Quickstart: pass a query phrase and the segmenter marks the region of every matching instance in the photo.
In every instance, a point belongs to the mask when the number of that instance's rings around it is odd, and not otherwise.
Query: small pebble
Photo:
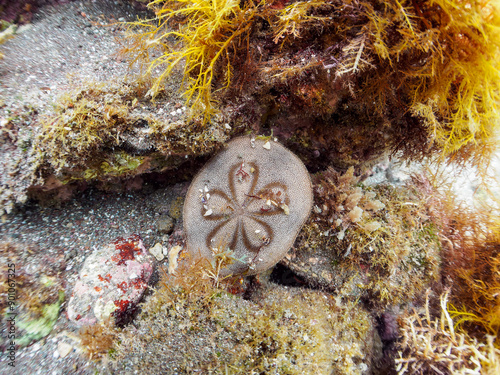
[[[149,249],[150,254],[152,254],[158,261],[162,261],[164,258],[163,250],[163,246],[159,243],[156,243],[153,247]]]
[[[157,228],[158,232],[164,234],[171,234],[174,228],[174,220],[170,215],[164,214],[157,221]]]
[[[73,350],[73,346],[65,342],[59,342],[57,351],[58,351],[61,358],[63,358],[67,356]]]

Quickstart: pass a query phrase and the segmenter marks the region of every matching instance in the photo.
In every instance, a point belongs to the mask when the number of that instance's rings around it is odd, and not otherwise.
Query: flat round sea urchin
[[[191,254],[209,259],[213,263],[218,254],[229,253],[235,260],[221,271],[221,275],[234,274],[257,274],[275,265],[291,247],[300,229],[309,215],[312,205],[313,197],[310,177],[305,167],[298,157],[283,146],[276,142],[245,137],[239,137],[229,142],[226,148],[210,160],[194,179],[187,193],[184,208],[184,227],[187,238],[187,248]]]

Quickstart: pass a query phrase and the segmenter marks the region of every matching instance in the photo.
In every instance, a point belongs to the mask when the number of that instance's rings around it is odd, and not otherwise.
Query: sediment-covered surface
[[[409,333],[412,327],[433,333],[436,347],[448,347],[453,330],[437,295],[447,287],[453,289],[450,298],[488,299],[495,288],[499,241],[494,202],[487,195],[499,185],[481,185],[469,168],[462,175],[447,169],[448,182],[456,182],[448,197],[431,183],[434,168],[410,178],[409,173],[424,170],[423,161],[404,168],[386,154],[388,132],[351,96],[353,88],[334,79],[335,59],[320,61],[329,53],[340,52],[345,58],[347,45],[358,46],[359,60],[369,44],[358,37],[316,56],[309,51],[325,45],[303,46],[287,43],[290,54],[273,43],[261,50],[259,43],[271,40],[266,24],[257,22],[250,57],[242,66],[251,68],[253,57],[277,66],[250,77],[244,71],[235,72],[235,81],[243,90],[225,92],[218,112],[206,123],[193,116],[180,93],[182,65],[164,81],[154,101],[148,93],[158,69],[150,77],[140,76],[140,66],[129,68],[130,56],[120,52],[131,41],[123,39],[128,30],[123,22],[152,14],[136,1],[35,1],[37,7],[8,8],[19,17],[14,36],[1,45],[0,74],[0,253],[2,276],[0,290],[2,319],[0,372],[11,374],[83,374],[131,372],[180,374],[188,372],[302,374],[385,374],[420,366],[432,369],[433,363]],[[223,278],[218,267],[231,264],[234,254],[220,244],[210,264],[193,264],[184,250],[183,203],[190,183],[205,161],[235,136],[248,131],[273,145],[275,138],[298,154],[311,176],[314,199],[312,211],[290,251],[275,268],[254,277]],[[132,305],[128,298],[115,299],[103,310],[101,289],[109,284],[111,273],[94,272],[100,262],[83,265],[108,244],[116,244],[119,255],[108,253],[121,278],[112,295],[126,295],[126,288],[138,288]],[[77,312],[68,318],[68,305],[78,280],[87,277],[89,268],[98,278],[89,285],[96,290],[80,300]],[[492,360],[481,364],[493,369],[498,350],[479,335],[473,339],[463,336],[471,356],[487,349]],[[9,311],[17,312],[15,367],[9,366]],[[469,286],[459,276],[475,252],[487,258],[469,273],[474,276]],[[98,307],[103,323],[80,328],[82,316]],[[302,3],[318,17],[331,9],[315,2]],[[139,275],[135,255],[147,251],[146,273]],[[468,298],[462,291],[476,287],[475,280],[484,280],[485,289]],[[290,82],[275,73],[290,68],[297,76]],[[322,30],[318,20],[305,36],[310,39]],[[475,214],[464,208],[487,204],[487,209]],[[460,370],[470,365],[468,360],[452,362]],[[287,4],[278,2],[266,10],[276,12]],[[405,20],[396,18],[390,21],[406,29]],[[117,309],[127,316],[114,324]],[[500,178],[499,158],[492,176]],[[8,303],[13,292],[19,297],[14,305]],[[201,191],[198,198],[203,202],[209,191]],[[413,115],[399,107],[407,121]],[[441,330],[429,325],[441,319]],[[356,4],[357,23],[363,6]],[[414,119],[405,124],[401,129],[410,129]],[[288,65],[278,63],[289,54]],[[270,170],[284,166],[274,162]]]

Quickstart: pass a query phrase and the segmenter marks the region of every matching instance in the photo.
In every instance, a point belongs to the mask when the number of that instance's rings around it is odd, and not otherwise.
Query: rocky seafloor
[[[422,300],[408,301],[396,292],[381,305],[373,300],[382,293],[378,281],[387,281],[388,289],[411,285],[414,280],[424,280],[418,287],[431,284],[435,276],[371,278],[364,263],[337,267],[350,253],[351,246],[339,256],[324,255],[323,238],[342,239],[340,233],[321,232],[322,240],[310,240],[305,251],[294,249],[275,269],[260,278],[242,281],[242,286],[232,294],[219,296],[209,305],[204,304],[205,289],[198,285],[193,299],[180,297],[169,289],[152,292],[174,259],[168,253],[183,245],[182,204],[195,171],[228,135],[215,128],[211,134],[216,139],[208,152],[177,151],[171,160],[158,161],[158,155],[150,152],[151,147],[161,149],[161,141],[138,132],[124,135],[117,147],[137,156],[148,173],[104,180],[82,181],[83,171],[77,167],[62,172],[52,165],[48,167],[35,148],[43,117],[54,113],[58,96],[96,82],[123,81],[134,73],[119,52],[125,30],[121,22],[133,20],[144,11],[137,3],[118,1],[76,1],[44,6],[30,16],[31,22],[19,27],[15,36],[0,47],[4,57],[0,61],[0,156],[2,217],[0,223],[2,282],[14,263],[19,306],[23,306],[17,321],[16,339],[25,345],[15,350],[15,367],[9,366],[8,315],[2,320],[0,373],[20,374],[168,373],[243,373],[241,368],[261,368],[266,373],[388,373],[393,372],[394,343],[398,340],[397,318],[401,308],[418,307]],[[100,357],[89,355],[88,334],[84,339],[79,328],[86,320],[79,312],[83,307],[68,309],[78,281],[103,259],[91,257],[120,238],[135,240],[141,238],[141,247],[156,270],[139,281],[144,304],[140,322],[135,311],[131,312],[114,349],[118,354]],[[418,166],[408,168],[386,161],[373,166],[361,192],[354,178],[346,191],[356,196],[366,197],[365,207],[384,184],[398,190]],[[166,95],[156,103],[133,109],[139,119],[155,112],[155,120],[174,125],[184,120],[184,104],[177,93],[178,77],[174,77]],[[472,173],[451,173],[459,196],[467,202],[477,190],[478,183]],[[415,272],[432,273],[438,245],[430,239]],[[303,245],[307,236],[318,235],[325,206],[315,205],[311,221],[299,240]],[[3,290],[0,305],[6,312],[9,293]],[[91,284],[96,291],[109,281],[104,273],[102,284]],[[419,202],[402,193],[410,206]],[[106,339],[95,333],[95,342]],[[289,339],[280,336],[280,331],[290,335]],[[256,345],[249,337],[262,342]],[[104,149],[106,155],[117,155]]]

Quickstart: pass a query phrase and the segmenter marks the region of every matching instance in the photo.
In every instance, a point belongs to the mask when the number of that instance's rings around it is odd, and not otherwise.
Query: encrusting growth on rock
[[[367,374],[370,370],[374,330],[372,318],[359,303],[337,303],[331,295],[318,291],[270,285],[264,288],[258,302],[249,301],[229,292],[232,280],[226,279],[218,287],[202,276],[206,270],[201,262],[191,261],[181,262],[175,276],[162,274],[158,287],[141,307],[141,312],[136,323],[125,328],[119,333],[113,363],[116,372],[133,372],[137,370],[145,374],[163,373],[168,374],[189,373],[194,371],[219,374],[283,374],[312,375],[337,373],[342,374]]]
[[[428,287],[439,278],[441,259],[437,225],[429,218],[424,196],[412,183],[408,183],[404,188],[387,185],[365,186],[359,182],[359,177],[355,176],[353,168],[342,174],[331,168],[324,172],[316,174],[313,178],[314,204],[311,215],[299,235],[294,249],[286,263],[293,270],[311,279],[311,274],[321,286],[355,298],[362,297],[371,301],[373,309],[384,309],[391,305],[402,305],[414,300]],[[312,266],[310,259],[320,260],[318,265]]]
[[[113,316],[119,325],[128,323],[147,286],[153,271],[154,262],[152,257],[147,253],[141,238],[137,235],[131,235],[124,238],[120,237],[109,244],[95,249],[92,254],[88,256],[80,273],[67,306],[67,317],[78,326],[91,325],[105,320]]]

